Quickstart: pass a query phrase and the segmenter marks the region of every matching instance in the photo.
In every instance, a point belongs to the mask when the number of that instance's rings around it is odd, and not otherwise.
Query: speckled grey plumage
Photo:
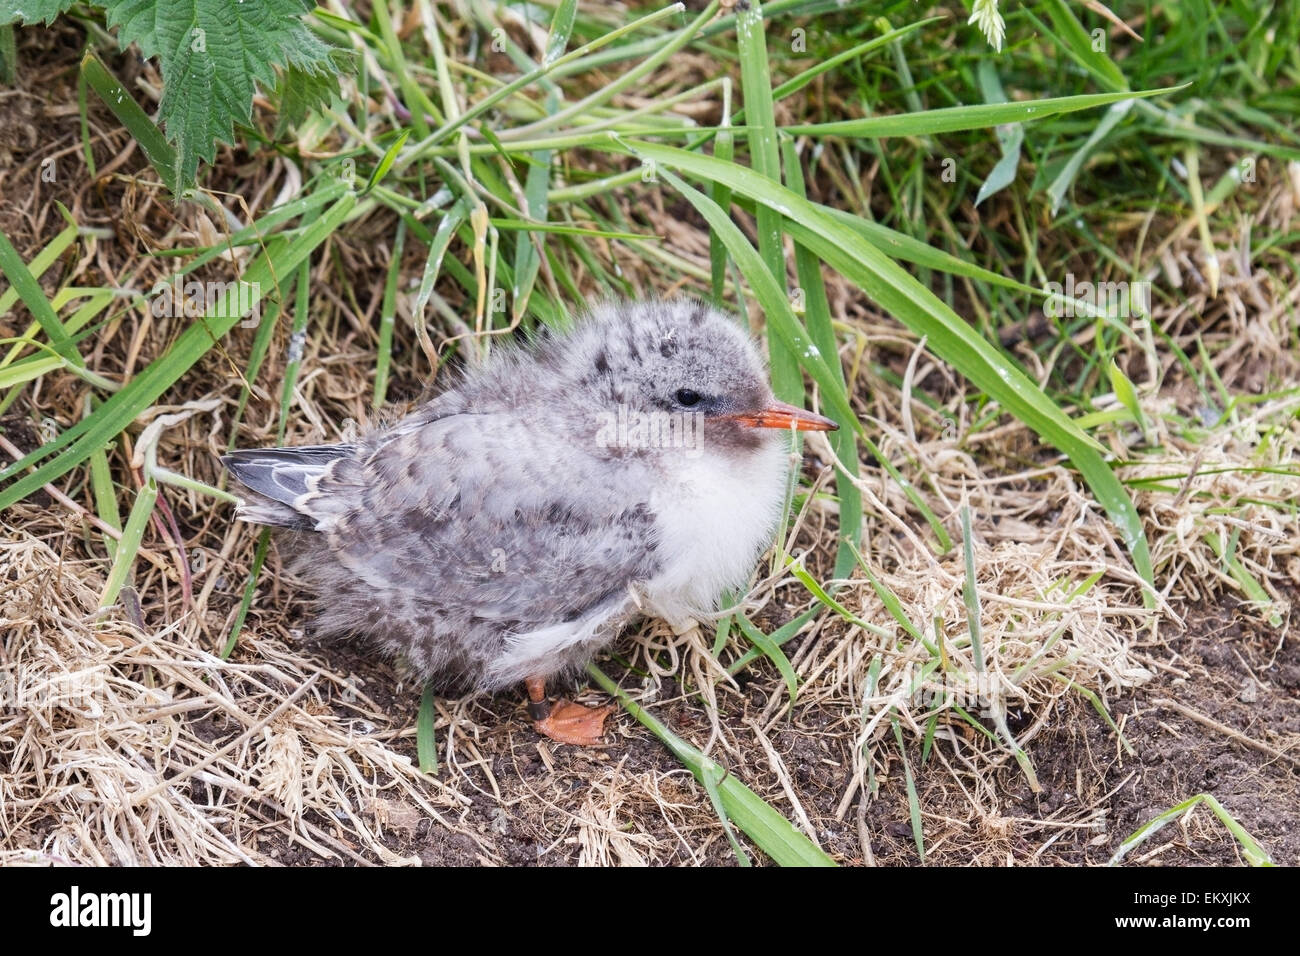
[[[719,417],[760,407],[771,398],[761,354],[735,320],[697,302],[612,303],[597,308],[566,335],[542,334],[526,346],[496,345],[490,361],[466,371],[453,387],[393,426],[371,432],[352,444],[237,452],[223,460],[250,491],[238,513],[243,519],[297,529],[287,544],[298,553],[296,568],[319,593],[317,624],[324,633],[365,633],[386,653],[404,655],[420,674],[494,691],[529,676],[549,676],[577,668],[643,610],[677,620],[712,610],[722,590],[743,585],[778,523],[790,461],[788,432],[740,427]],[[641,447],[608,430],[619,411],[699,416],[705,425],[697,447]],[[702,396],[688,411],[674,397],[685,387]]]

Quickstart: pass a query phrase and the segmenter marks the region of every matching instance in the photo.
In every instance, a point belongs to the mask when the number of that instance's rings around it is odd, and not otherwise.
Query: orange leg
[[[538,732],[556,741],[579,746],[599,746],[602,742],[604,721],[615,708],[612,704],[596,708],[588,708],[566,700],[559,700],[553,705],[546,699],[544,678],[528,678],[525,682],[529,698],[528,710]]]

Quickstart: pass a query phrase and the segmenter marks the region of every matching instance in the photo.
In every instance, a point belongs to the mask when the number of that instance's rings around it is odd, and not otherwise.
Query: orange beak
[[[724,416],[730,420],[749,427],[791,429],[797,431],[833,431],[839,428],[838,424],[830,419],[804,410],[783,402],[773,400],[766,408],[754,413],[744,413]]]

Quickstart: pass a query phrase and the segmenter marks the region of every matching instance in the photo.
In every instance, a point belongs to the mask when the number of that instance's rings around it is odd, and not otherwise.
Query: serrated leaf
[[[275,131],[276,138],[283,136],[285,132],[301,125],[313,110],[329,104],[333,98],[339,95],[337,75],[333,73],[308,70],[293,65],[281,72],[277,89],[279,97],[279,114]]]
[[[329,45],[310,32],[302,21],[307,8],[301,0],[263,0],[252,2],[222,0],[107,0],[105,7],[108,25],[119,27],[119,43],[123,46],[135,42],[145,56],[160,60],[164,87],[159,113],[169,141],[177,148],[181,188],[193,182],[199,160],[212,161],[217,141],[233,142],[233,124],[250,122],[253,97],[259,85],[269,90],[276,86],[276,66],[309,74],[331,74],[337,70]]]
[[[19,22],[30,25],[39,22],[49,25],[59,15],[66,12],[73,5],[73,0],[21,0],[21,4],[12,0],[0,3],[0,26]]]

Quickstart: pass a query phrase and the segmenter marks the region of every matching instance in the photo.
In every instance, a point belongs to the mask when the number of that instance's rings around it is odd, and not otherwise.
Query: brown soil
[[[1295,643],[1242,608],[1186,608],[1186,629],[1147,651],[1158,677],[1137,691],[1109,701],[1109,710],[1136,752],[1130,757],[1091,706],[1078,699],[1027,746],[1043,791],[1034,795],[1015,763],[1008,762],[995,781],[1001,804],[996,815],[977,814],[933,757],[923,765],[916,747],[908,755],[917,779],[928,864],[1094,865],[1107,863],[1123,840],[1154,816],[1200,793],[1211,793],[1280,865],[1300,865],[1300,657]],[[469,803],[458,822],[476,832],[480,843],[410,813],[415,828],[388,841],[393,851],[431,865],[576,865],[583,857],[578,823],[592,780],[599,781],[602,802],[622,779],[629,798],[616,819],[653,841],[641,851],[651,864],[735,864],[704,792],[655,738],[624,712],[613,723],[608,750],[583,750],[542,741],[529,726],[520,697],[461,700],[484,765],[467,769]],[[857,800],[841,820],[835,812],[846,785],[850,737],[829,724],[843,715],[800,707],[769,740],[783,761],[823,848],[843,864],[862,864],[866,859],[857,824]],[[1128,862],[1150,865],[1242,865],[1240,847],[1204,805],[1131,852]],[[361,645],[321,644],[312,649],[330,669],[363,679],[366,693],[405,727],[394,746],[415,759],[413,724],[419,689],[402,688],[397,672],[370,659]],[[917,865],[902,771],[896,759],[865,810],[865,833],[876,865]],[[658,695],[669,703],[651,709],[676,732],[700,745],[708,737],[709,717],[698,701],[679,698],[676,683],[669,680]],[[774,683],[770,674],[751,682],[750,695],[728,707],[727,724],[738,728],[765,705]],[[636,813],[644,781],[657,777],[663,801],[682,806],[673,826],[657,812]],[[775,774],[746,774],[746,783],[783,811],[788,808]],[[678,835],[694,830],[715,836],[694,859]],[[271,854],[282,863],[319,863],[311,854],[287,845]],[[751,768],[768,764],[760,749],[743,760]],[[1188,716],[1194,713],[1232,729],[1231,735]],[[1283,752],[1284,759],[1261,751],[1247,740]],[[600,663],[609,674],[617,671],[608,657]]]

